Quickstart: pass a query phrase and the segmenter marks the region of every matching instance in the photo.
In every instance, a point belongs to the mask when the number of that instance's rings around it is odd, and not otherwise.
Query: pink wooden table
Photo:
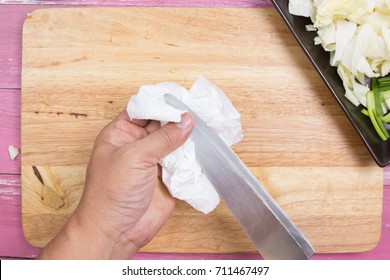
[[[60,4],[65,5],[116,5],[139,6],[176,6],[209,7],[264,8],[273,8],[269,0],[138,0],[65,0],[61,1],[17,0],[0,0],[0,258],[34,258],[40,250],[29,245],[24,238],[22,231],[21,212],[20,156],[14,161],[9,160],[8,146],[13,145],[20,148],[20,119],[21,57],[22,25],[27,13],[46,5]],[[382,235],[378,246],[369,252],[349,254],[317,254],[312,259],[390,259],[390,167],[385,169],[383,211]],[[166,254],[138,253],[136,259],[261,259],[260,254]]]

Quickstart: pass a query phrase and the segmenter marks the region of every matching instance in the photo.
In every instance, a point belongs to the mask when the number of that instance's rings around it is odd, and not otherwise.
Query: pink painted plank
[[[0,20],[1,18],[0,27],[0,80],[0,88],[6,88],[13,89],[21,87],[21,57],[22,35],[22,28],[24,20],[27,14],[28,13],[38,8],[37,6],[7,5],[0,5]]]
[[[12,145],[20,149],[21,145],[20,134],[20,90],[8,90],[0,89],[0,135],[0,173],[16,174],[20,174],[20,155],[14,160],[10,160],[8,152],[8,146]]]
[[[208,0],[194,0],[190,1],[186,0],[173,0],[169,1],[163,0],[65,0],[61,1],[45,0],[2,0],[0,3],[9,4],[37,4],[50,5],[54,4],[69,5],[118,5],[123,6],[127,5],[134,6],[176,6],[199,7],[251,7],[249,8],[258,7],[268,7],[272,5],[270,0],[243,0],[239,1],[235,0],[216,0],[212,1]]]
[[[23,237],[21,225],[20,196],[20,176],[0,175],[0,257],[17,257],[28,258],[36,256],[40,250],[29,245]],[[0,72],[0,88],[20,88],[21,46],[21,37],[22,25],[26,14],[43,6],[0,5],[0,18],[7,20],[0,23]],[[3,147],[8,147],[8,142],[15,145],[20,144],[20,129],[19,125],[20,111],[20,90],[0,90],[0,96],[2,100],[0,104],[0,160],[0,173],[20,173],[20,161],[8,163],[4,158],[8,158],[8,153]],[[370,252],[355,254],[329,254],[315,255],[313,259],[390,259],[390,168],[385,168],[385,180],[382,237],[378,246]],[[62,1],[61,4],[118,5],[149,6],[198,6],[221,7],[261,7],[270,6],[269,1],[234,1],[194,1],[153,1],[149,0],[129,1],[100,1],[89,0],[85,1]],[[260,259],[259,254],[160,254],[140,253],[135,256],[139,259]],[[28,3],[51,4],[56,1],[14,1],[14,3]],[[11,1],[0,0],[0,3],[10,3]]]
[[[20,176],[16,175],[0,175],[0,253],[0,257],[19,257],[28,258],[36,256],[40,250],[28,244],[23,235],[21,219],[21,197]]]

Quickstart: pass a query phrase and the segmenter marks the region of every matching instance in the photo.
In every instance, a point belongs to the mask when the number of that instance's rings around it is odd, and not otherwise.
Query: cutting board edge
[[[48,9],[52,10],[54,9],[49,8],[47,9],[40,9],[43,10],[50,10]],[[77,9],[84,9],[82,8],[74,8]],[[95,9],[99,9],[101,8],[97,8]],[[114,7],[113,9],[115,9]]]
[[[380,214],[376,218],[376,222],[370,225],[376,225],[375,234],[370,234],[370,242],[366,244],[358,244],[354,245],[348,244],[348,249],[341,249],[336,246],[329,245],[315,246],[317,253],[360,253],[367,252],[375,248],[380,241],[381,236],[382,220],[381,218],[383,209],[383,205],[380,205]],[[28,234],[25,232],[31,232],[31,230],[26,230],[27,224],[27,215],[34,214],[25,210],[26,205],[25,201],[27,188],[24,187],[24,179],[25,169],[22,167],[21,186],[22,184],[22,228],[26,241],[33,246],[40,248],[44,247],[51,241],[51,237],[40,238],[40,240],[36,240],[28,238]],[[251,249],[247,247],[240,251],[235,250],[231,251],[227,250],[217,251],[210,251],[209,249],[201,250],[197,249],[191,250],[176,248],[176,250],[163,250],[157,251],[152,249],[148,249],[148,245],[147,245],[139,251],[141,252],[150,253],[192,253],[196,254],[211,253],[225,254],[246,253],[254,253],[256,252],[254,247]],[[279,167],[253,167],[252,172],[256,173],[261,169],[270,170],[280,169]],[[383,191],[379,191],[384,188],[378,186],[377,192],[378,196],[377,199],[383,200]],[[382,174],[384,179],[384,173],[383,169],[375,169]],[[285,167],[281,169],[296,169],[298,167]],[[62,214],[56,214],[55,217],[60,215],[65,216],[63,212]],[[180,201],[180,203],[187,205],[184,201]],[[85,169],[84,165],[78,167]],[[69,169],[74,167],[65,166]],[[310,168],[311,170],[318,168]],[[366,167],[361,167],[365,169]]]

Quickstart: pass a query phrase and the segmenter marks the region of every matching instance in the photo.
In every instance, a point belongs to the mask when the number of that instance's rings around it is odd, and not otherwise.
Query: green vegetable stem
[[[387,130],[384,125],[384,123],[390,123],[390,113],[384,116],[382,105],[382,100],[386,101],[386,100],[390,98],[390,77],[375,78],[372,78],[372,90],[367,93],[367,110],[362,110],[362,114],[368,115],[377,133],[382,140],[385,141],[389,138],[389,134]]]

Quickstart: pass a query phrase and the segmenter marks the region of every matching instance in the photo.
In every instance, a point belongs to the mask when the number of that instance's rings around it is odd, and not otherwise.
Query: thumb
[[[191,115],[185,112],[181,117],[181,121],[178,123],[169,123],[157,130],[150,134],[146,137],[139,141],[147,152],[148,155],[152,157],[150,160],[154,163],[159,163],[161,159],[172,152],[185,143],[189,136],[192,130],[194,125],[194,121]]]

